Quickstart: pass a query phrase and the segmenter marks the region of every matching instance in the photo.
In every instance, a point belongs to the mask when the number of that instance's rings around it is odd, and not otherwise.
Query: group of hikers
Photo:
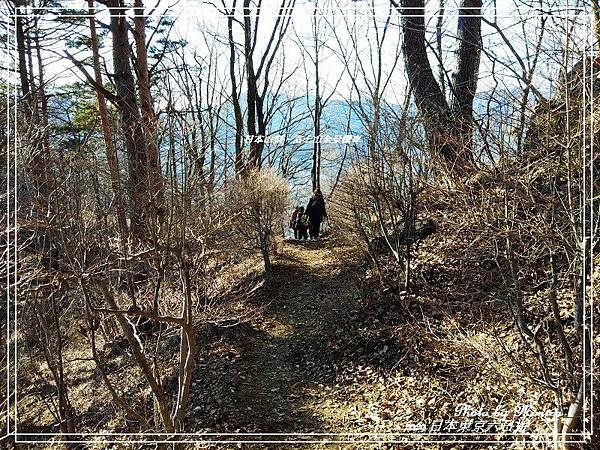
[[[294,232],[294,239],[307,239],[310,235],[310,239],[318,239],[320,234],[320,228],[324,218],[327,218],[324,199],[320,189],[316,189],[313,193],[306,207],[301,206],[297,206],[293,211],[290,219],[289,226]]]

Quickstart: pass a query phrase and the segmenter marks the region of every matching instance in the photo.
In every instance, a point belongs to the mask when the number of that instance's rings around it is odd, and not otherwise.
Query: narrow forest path
[[[201,347],[191,398],[192,411],[189,426],[199,432],[222,433],[249,433],[276,434],[307,433],[328,434],[314,437],[315,442],[350,440],[343,448],[366,449],[365,439],[404,439],[429,431],[434,421],[452,417],[463,420],[456,412],[457,405],[467,405],[475,411],[491,411],[518,387],[512,374],[499,364],[491,364],[488,352],[493,350],[498,362],[502,356],[492,337],[482,332],[491,328],[508,329],[499,305],[490,303],[469,304],[451,299],[447,280],[415,286],[408,302],[391,290],[380,292],[373,277],[367,283],[369,268],[359,251],[332,238],[314,242],[286,241],[282,254],[274,259],[273,272],[264,278],[264,283],[251,300],[252,305],[260,309],[260,314],[229,328],[223,328]],[[432,259],[421,272],[442,275],[447,267]],[[431,241],[420,250],[435,255],[437,242]],[[398,448],[383,443],[376,448]],[[505,405],[509,410],[517,407],[514,403]],[[287,439],[281,436],[270,436],[274,440]]]
[[[225,432],[302,433],[336,431],[342,416],[338,402],[329,397],[345,356],[344,351],[352,311],[357,305],[356,289],[353,281],[357,257],[352,250],[328,239],[316,241],[286,241],[282,255],[276,258],[273,269],[255,300],[257,305],[265,305],[262,314],[250,323],[246,323],[224,330],[200,364],[201,369],[196,377],[201,391],[207,380],[209,384],[208,394],[194,402],[199,427],[208,426],[213,431]],[[215,363],[215,356],[221,356],[221,360]]]
[[[349,267],[340,264],[340,250],[332,240],[321,241],[287,242],[284,254],[287,256],[275,266],[267,295],[272,301],[258,328],[262,332],[256,344],[248,352],[242,366],[253,376],[240,388],[240,402],[261,415],[263,431],[274,432],[296,431],[301,432],[319,432],[327,428],[325,404],[318,400],[326,390],[326,384],[334,379],[340,356],[335,347],[335,336],[348,320],[354,299]]]

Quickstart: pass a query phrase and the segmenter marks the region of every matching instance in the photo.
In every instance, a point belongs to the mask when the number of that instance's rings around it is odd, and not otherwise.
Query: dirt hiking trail
[[[208,345],[207,354],[201,355],[200,368],[195,378],[201,391],[201,386],[211,385],[204,397],[191,400],[198,415],[198,426],[216,427],[218,431],[280,433],[338,432],[343,418],[343,403],[333,395],[334,382],[342,370],[352,311],[357,305],[355,277],[357,269],[353,266],[356,256],[351,250],[328,239],[313,241],[286,241],[282,255],[278,257],[262,289],[255,298],[256,304],[268,302],[261,316],[250,323],[244,323],[222,330],[216,341]],[[221,356],[216,364],[212,361],[215,356]]]
[[[335,441],[333,448],[355,449],[372,448],[441,448],[433,444],[398,446],[394,444],[369,444],[364,440],[377,439],[376,433],[388,433],[378,439],[388,441],[403,434],[422,433],[432,418],[451,415],[456,402],[480,403],[478,384],[472,381],[482,376],[496,387],[506,384],[502,376],[487,369],[478,352],[465,349],[464,341],[452,334],[457,325],[447,309],[417,296],[408,304],[397,294],[388,292],[384,296],[363,280],[369,268],[360,252],[328,237],[318,241],[286,241],[283,250],[274,260],[273,269],[251,299],[261,313],[232,327],[222,327],[202,344],[191,395],[192,412],[188,426],[199,432],[222,433],[273,433],[271,440],[294,439],[305,441],[312,437],[288,435],[292,433],[322,433],[312,438],[313,444],[297,444],[285,448],[325,448],[316,441],[325,440]],[[462,308],[459,317],[468,324],[472,319]],[[256,438],[269,441],[269,435]]]

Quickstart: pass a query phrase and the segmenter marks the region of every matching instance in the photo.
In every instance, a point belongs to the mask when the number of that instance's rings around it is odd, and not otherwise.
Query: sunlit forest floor
[[[261,287],[253,290],[249,302],[261,312],[244,319],[203,329],[190,400],[187,429],[199,433],[390,433],[433,432],[437,420],[455,420],[457,427],[471,419],[485,423],[492,433],[499,433],[497,412],[506,412],[505,419],[522,425],[522,431],[501,433],[492,439],[516,440],[528,433],[552,433],[552,396],[515,371],[508,354],[519,354],[520,343],[505,305],[460,293],[467,290],[464,267],[469,265],[469,255],[451,248],[457,244],[438,235],[424,240],[417,252],[412,293],[379,291],[361,252],[333,236],[317,241],[284,241],[275,259],[272,274],[261,275],[259,262],[231,290],[240,292],[263,276]],[[126,424],[115,423],[109,398],[97,389],[93,365],[80,363],[81,380],[76,398],[86,401],[90,420],[106,415],[106,431],[126,431]],[[48,429],[42,405],[32,394],[23,401],[23,431]],[[519,403],[529,408],[523,420]],[[346,448],[364,448],[365,444],[351,444]],[[442,254],[453,255],[442,261]]]
[[[352,405],[341,403],[333,389],[345,369],[346,358],[350,357],[347,338],[351,337],[351,330],[347,328],[352,321],[353,309],[358,306],[353,283],[352,252],[347,248],[338,248],[332,240],[305,242],[286,242],[283,252],[262,291],[258,292],[254,300],[260,303],[267,302],[267,307],[257,320],[224,330],[220,338],[206,346],[198,375],[197,392],[191,395],[196,406],[198,425],[222,431],[260,432],[270,433],[335,431],[343,420],[341,406],[346,410]]]
[[[470,283],[486,284],[485,278],[473,278],[472,266],[479,266],[478,256],[460,250],[463,242],[437,235],[423,243],[417,254],[413,293],[404,296],[397,292],[382,293],[377,289],[361,254],[333,237],[320,241],[287,241],[263,290],[255,298],[258,303],[268,302],[268,306],[255,321],[227,329],[204,348],[193,400],[198,429],[215,432],[301,433],[391,433],[432,432],[436,420],[455,420],[458,426],[473,419],[498,434],[493,440],[517,441],[528,433],[549,433],[540,440],[551,439],[553,420],[552,396],[515,370],[511,356],[521,352],[520,342],[514,331],[513,320],[505,304],[484,300],[475,294],[467,295]],[[502,434],[498,424],[503,420],[520,429]],[[364,448],[364,444],[350,444],[347,448]]]
[[[396,294],[376,298],[369,290],[360,256],[332,239],[315,242],[286,242],[284,251],[263,290],[256,295],[256,302],[268,302],[268,306],[257,322],[240,324],[225,330],[204,349],[193,396],[198,427],[213,431],[270,432],[384,432],[403,433],[422,422],[452,417],[456,406],[463,403],[491,413],[503,397],[529,402],[538,412],[549,399],[540,392],[529,391],[511,376],[510,365],[502,366],[501,350],[485,330],[510,329],[511,321],[500,304],[443,302],[415,294],[403,299]],[[551,424],[550,417],[536,417],[531,425]],[[509,409],[517,404],[504,402],[502,406]]]

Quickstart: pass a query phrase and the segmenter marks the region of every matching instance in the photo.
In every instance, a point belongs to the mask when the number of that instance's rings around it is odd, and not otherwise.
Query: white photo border
[[[16,45],[16,30],[11,21],[17,16],[26,17],[59,10],[72,10],[80,7],[26,7],[27,12],[20,14],[1,14],[8,24],[6,51],[7,148],[6,153],[7,198],[6,203],[7,216],[6,287],[6,400],[6,437],[13,437],[16,444],[71,443],[107,444],[114,443],[150,444],[155,443],[200,444],[235,444],[239,443],[258,444],[423,444],[427,443],[472,444],[527,444],[554,443],[555,433],[524,433],[514,434],[515,438],[508,440],[492,440],[486,438],[500,435],[496,433],[300,433],[112,433],[19,433],[17,400],[18,348],[17,341],[18,309],[17,305],[18,287],[16,282],[18,269],[17,240],[18,223],[16,214],[18,205],[17,186],[17,160],[18,140],[17,117],[18,89],[17,83],[11,83],[12,77],[10,71],[14,58],[11,53]],[[565,436],[576,436],[582,439],[567,441],[572,444],[582,444],[593,434],[594,406],[594,330],[593,326],[594,304],[594,260],[593,245],[590,245],[590,272],[591,284],[588,291],[584,288],[583,328],[589,331],[590,341],[590,359],[588,372],[585,356],[583,360],[583,375],[584,397],[582,418],[583,428],[582,433],[570,433]],[[584,162],[583,172],[584,194],[586,199],[586,175],[589,179],[590,219],[593,224],[594,128],[594,101],[590,105],[591,122],[589,140],[589,167],[585,167],[585,154],[586,136],[584,128],[583,154]],[[585,428],[586,399],[585,380],[589,375],[590,429]],[[356,14],[358,8],[348,7],[344,8],[324,8],[326,14]],[[594,63],[586,71],[584,58],[583,78],[589,77],[592,100],[594,97]],[[592,13],[587,13],[588,44],[593,42]],[[579,14],[582,9],[565,6],[566,13],[558,16],[568,18]],[[582,236],[593,241],[594,229],[583,230]],[[179,17],[175,12],[146,17]],[[253,439],[251,438],[286,436],[294,439]],[[460,437],[473,436],[473,439],[440,439],[444,436]],[[595,45],[590,45],[590,57],[597,58]],[[11,126],[14,134],[12,151],[15,156],[11,161]],[[70,14],[63,17],[89,17],[89,14]],[[343,439],[318,439],[337,435]],[[532,14],[526,17],[540,17],[548,14]],[[586,332],[583,336],[582,351],[585,347]],[[587,108],[584,108],[583,117],[586,121]],[[549,440],[532,438],[548,436]],[[390,439],[374,439],[383,435]],[[13,297],[11,298],[11,280],[13,284]],[[367,437],[367,439],[352,439],[351,437]],[[201,439],[212,436],[216,439]],[[589,318],[585,313],[589,307]],[[234,439],[240,436],[247,439]],[[559,431],[559,439],[563,436]]]

